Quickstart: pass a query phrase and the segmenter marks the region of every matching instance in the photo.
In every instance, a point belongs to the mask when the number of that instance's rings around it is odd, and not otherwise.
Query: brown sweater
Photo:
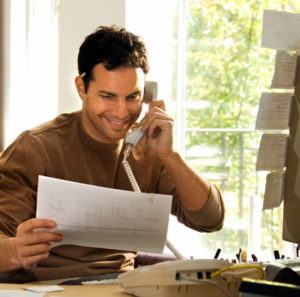
[[[133,190],[121,163],[123,156],[123,145],[98,143],[85,132],[80,119],[80,112],[68,114],[63,114],[51,121],[29,131],[23,132],[4,152],[0,158],[0,235],[15,236],[17,226],[22,222],[35,216],[38,174],[82,183],[125,190]],[[187,211],[182,208],[175,186],[164,167],[143,141],[133,151],[128,159],[142,192],[169,194],[173,195],[172,214],[176,215],[179,221],[189,227],[199,231],[210,232],[218,230],[222,227],[224,218],[224,205],[220,194],[215,186],[211,184],[211,193],[207,203],[203,208],[197,211]],[[52,248],[49,257],[34,268],[29,270],[21,270],[13,272],[17,280],[22,282],[101,274],[128,270],[132,268],[135,254],[131,252],[63,245]]]

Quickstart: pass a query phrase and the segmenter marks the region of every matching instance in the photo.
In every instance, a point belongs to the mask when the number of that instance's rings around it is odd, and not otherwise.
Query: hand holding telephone
[[[137,146],[138,144],[142,139],[145,133],[140,129],[142,129],[141,125],[139,128],[129,133],[125,139],[125,143],[126,145],[123,155],[124,153],[124,158],[122,162],[122,163],[130,181],[133,188],[135,192],[140,192],[140,189],[135,179],[134,175],[128,162],[126,159],[130,155],[132,148]],[[144,99],[142,99],[146,102],[150,102],[153,100],[157,99],[157,92],[158,86],[157,82],[150,81],[146,81],[145,84],[144,95]]]
[[[128,134],[125,140],[126,147],[124,151],[124,158],[123,163],[124,165],[124,161],[127,162],[126,159],[129,155],[133,147],[136,147],[143,137],[145,133],[140,129],[142,129],[141,125],[139,128],[135,130]],[[146,102],[150,102],[153,100],[157,99],[158,87],[158,83],[153,81],[147,81],[145,82],[144,95],[144,99],[142,99]]]
[[[144,102],[150,102],[153,100],[157,99],[158,87],[158,83],[153,81],[146,81],[145,83],[144,96]],[[139,127],[139,128],[128,134],[128,135],[125,139],[125,143],[133,147],[137,146],[139,142],[140,142],[144,135],[144,132],[141,131],[141,127]]]

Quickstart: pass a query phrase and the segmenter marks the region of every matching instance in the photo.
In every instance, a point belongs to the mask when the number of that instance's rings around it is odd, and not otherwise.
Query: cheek
[[[142,108],[142,103],[140,102],[131,102],[133,103],[129,103],[128,106],[128,110],[129,110],[131,114],[133,114],[137,116],[139,116],[140,112],[141,114]]]
[[[84,107],[89,113],[96,114],[103,113],[106,109],[107,111],[107,105],[106,107],[104,103],[99,100],[89,100],[85,101]]]

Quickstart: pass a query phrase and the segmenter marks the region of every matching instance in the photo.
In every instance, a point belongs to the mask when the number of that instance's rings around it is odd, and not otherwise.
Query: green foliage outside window
[[[230,253],[242,246],[247,247],[249,211],[249,206],[254,199],[263,199],[265,182],[265,174],[259,175],[255,170],[256,158],[260,140],[261,132],[254,130],[258,106],[261,92],[269,90],[274,69],[275,50],[261,48],[260,44],[264,9],[268,9],[291,12],[300,12],[300,4],[298,0],[209,0],[205,1],[197,0],[186,0],[186,40],[185,113],[185,145],[186,159],[195,169],[219,186],[224,195],[227,212],[225,228],[221,231],[205,236],[208,250],[220,247]],[[281,208],[262,212],[261,231],[261,250],[270,250],[282,246],[281,231]],[[177,69],[173,74],[176,81]],[[214,131],[202,131],[206,129],[211,129]]]

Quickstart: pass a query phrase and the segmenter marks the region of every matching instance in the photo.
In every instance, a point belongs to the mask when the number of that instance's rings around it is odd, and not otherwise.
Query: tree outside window
[[[296,0],[268,0],[264,1],[254,0],[247,1],[235,0],[179,0],[177,12],[174,18],[174,62],[173,81],[178,83],[173,86],[173,93],[180,107],[175,115],[181,126],[177,126],[177,137],[181,136],[184,144],[183,152],[188,163],[210,181],[218,185],[224,196],[226,207],[226,217],[224,229],[216,233],[201,235],[202,246],[211,253],[219,247],[229,256],[234,255],[240,247],[248,248],[252,252],[270,258],[274,249],[283,249],[281,230],[282,220],[282,207],[261,212],[265,185],[265,173],[255,171],[257,153],[262,132],[254,129],[260,95],[263,91],[269,91],[273,73],[276,51],[262,48],[260,44],[264,9],[269,9],[292,12],[300,12],[300,3]]]

